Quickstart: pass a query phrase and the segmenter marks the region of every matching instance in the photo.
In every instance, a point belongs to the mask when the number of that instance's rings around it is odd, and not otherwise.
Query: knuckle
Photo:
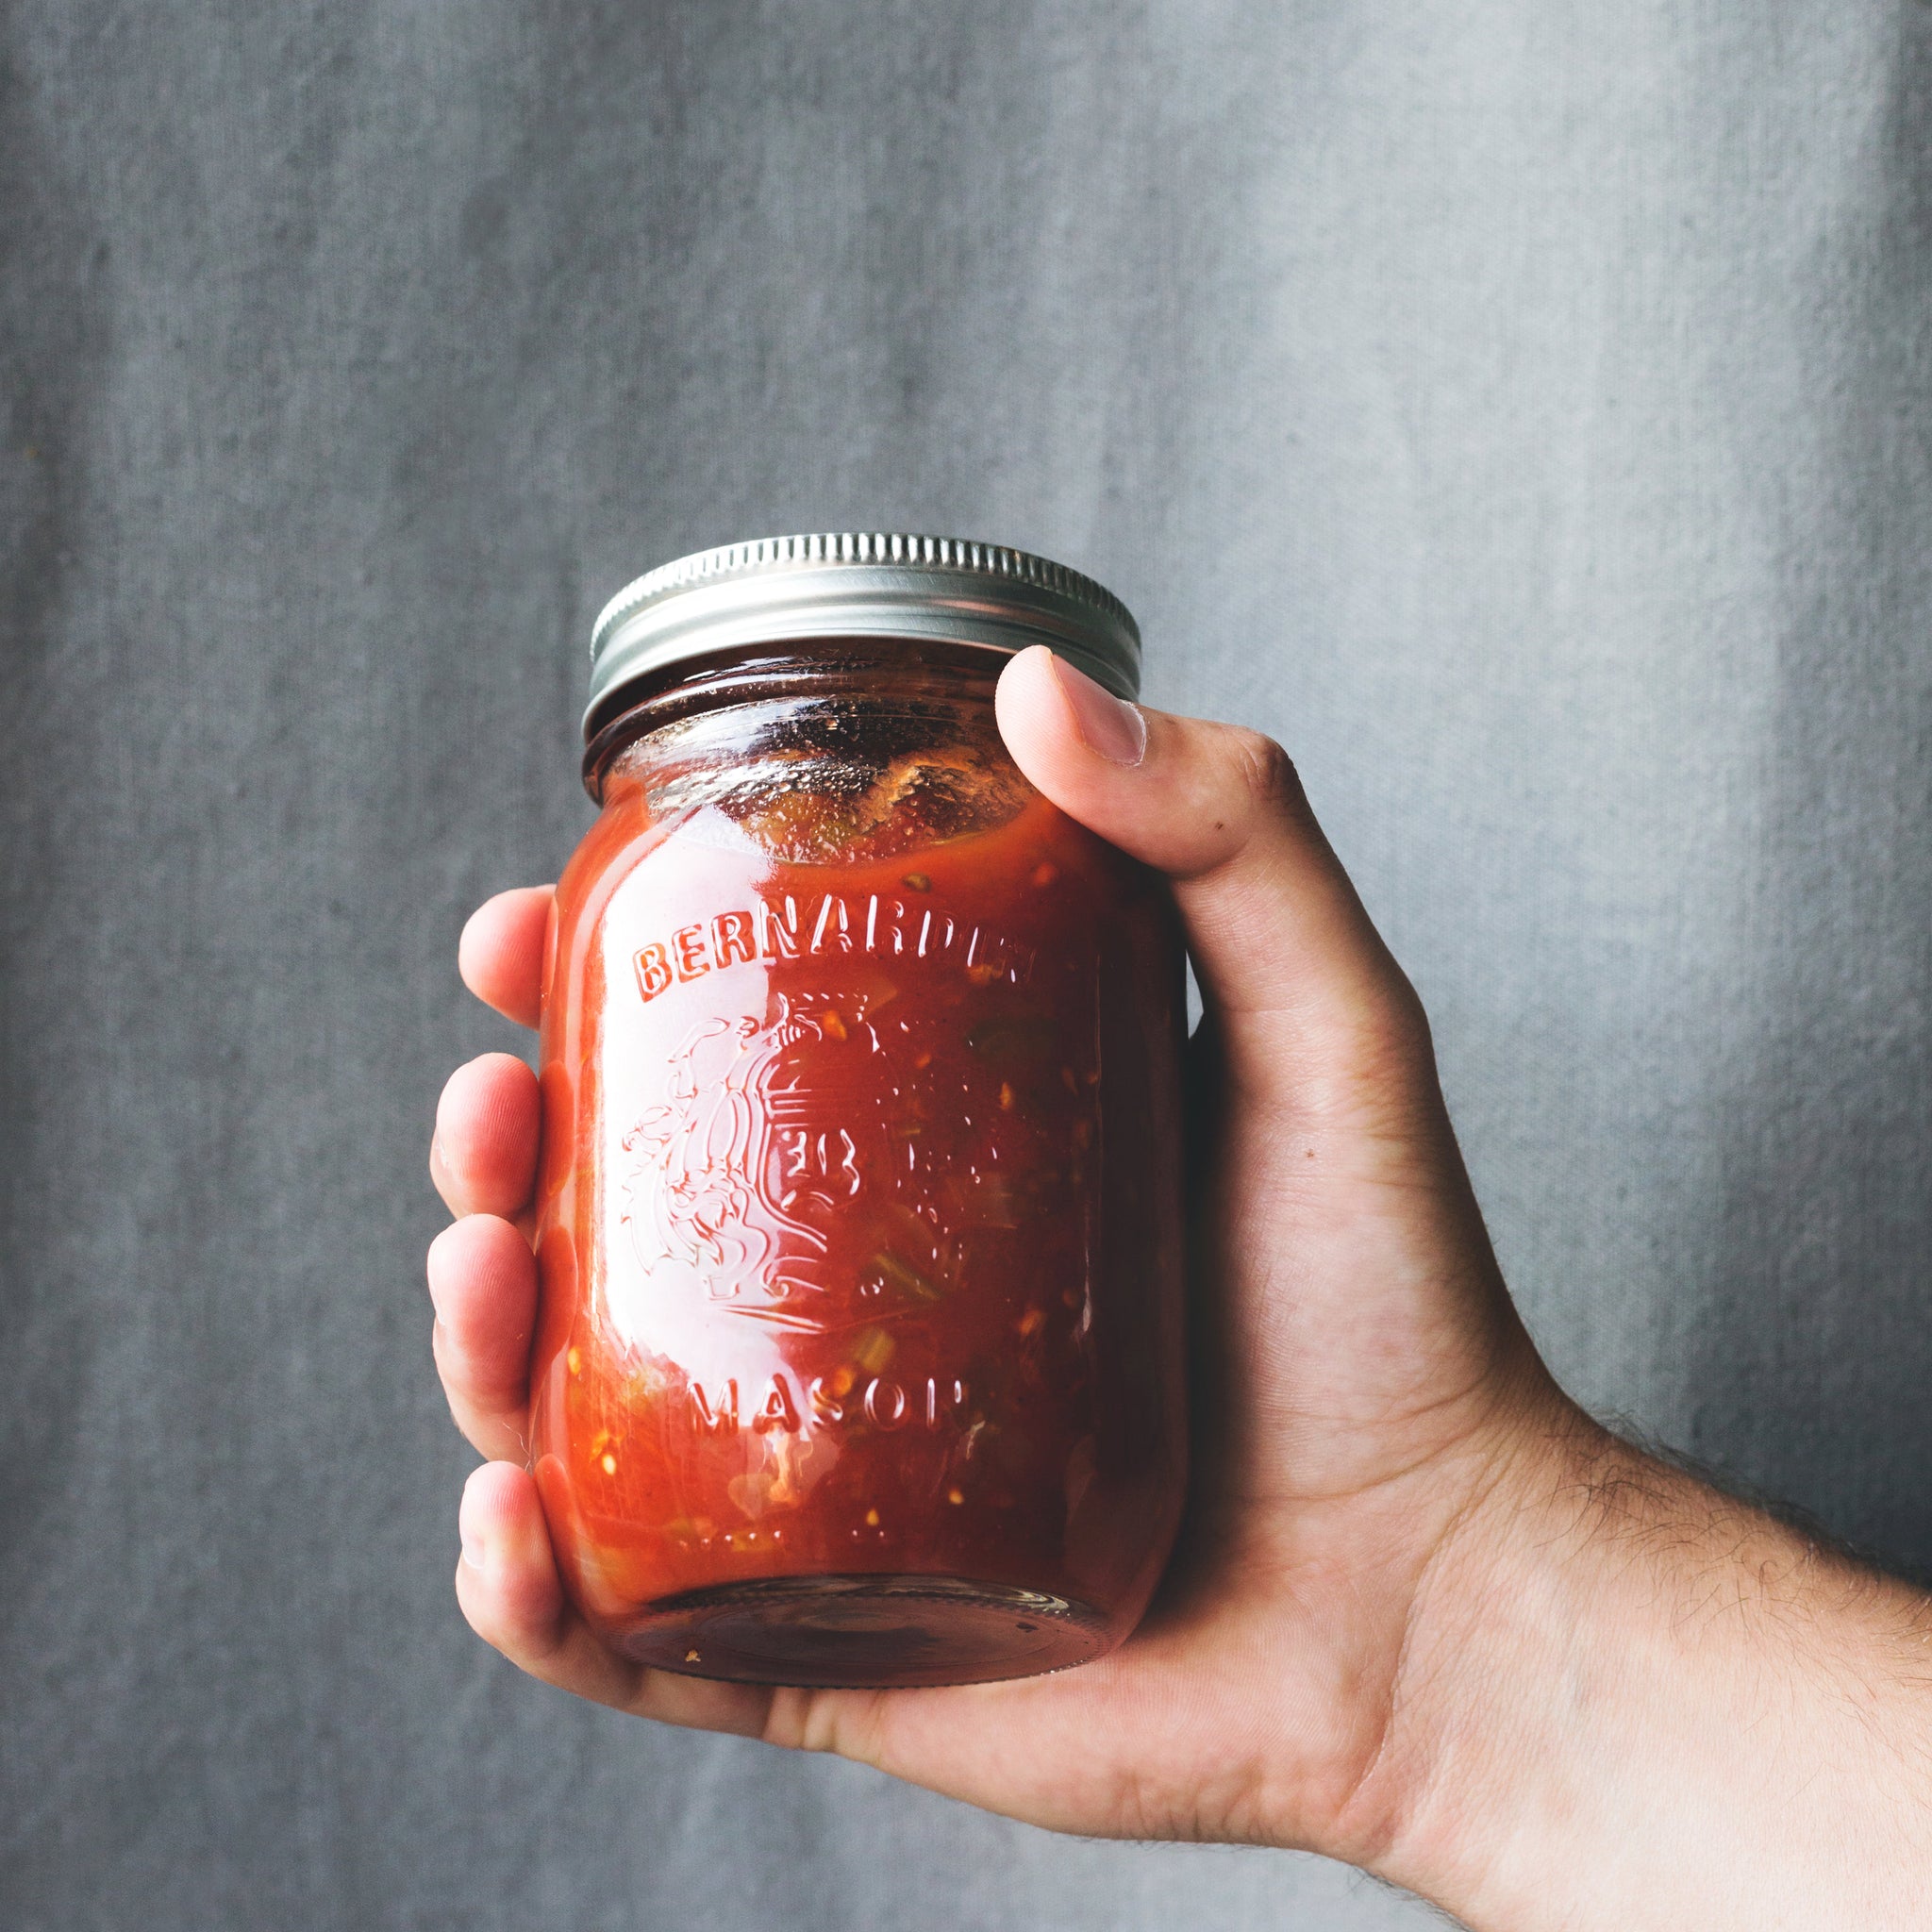
[[[1393,968],[1357,986],[1344,1007],[1351,1022],[1341,1030],[1352,1039],[1362,1058],[1391,1068],[1433,1059],[1429,1024],[1422,1003],[1407,977]]]
[[[1324,1058],[1333,1077],[1329,1095],[1347,1112],[1358,1116],[1365,1110],[1388,1123],[1413,1127],[1432,1115],[1435,1088],[1434,1057],[1429,1024],[1420,1001],[1406,982],[1377,989],[1372,996],[1351,1003],[1346,1011],[1332,1016]]]
[[[1432,1064],[1434,1056],[1432,1031],[1423,1001],[1407,975],[1396,969],[1380,987],[1376,1003],[1378,1028],[1390,1053],[1409,1060]]]
[[[1295,804],[1301,798],[1301,789],[1294,764],[1286,750],[1275,741],[1262,733],[1244,727],[1234,727],[1232,746],[1236,770],[1250,799],[1258,807],[1274,811]]]

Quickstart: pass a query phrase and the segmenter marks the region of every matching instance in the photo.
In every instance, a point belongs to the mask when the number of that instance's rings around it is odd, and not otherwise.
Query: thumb
[[[1017,654],[1001,675],[996,701],[998,725],[1014,759],[1035,789],[1089,829],[1172,879],[1206,1004],[1220,1024],[1228,1074],[1248,1091],[1293,1098],[1302,1106],[1379,1086],[1376,1099],[1417,1097],[1416,1081],[1433,1090],[1432,1061],[1422,1009],[1312,815],[1291,763],[1278,745],[1253,730],[1164,714],[1115,697],[1042,645]]]

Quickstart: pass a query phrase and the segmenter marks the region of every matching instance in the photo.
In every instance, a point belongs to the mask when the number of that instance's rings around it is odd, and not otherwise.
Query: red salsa
[[[1178,943],[1165,886],[1030,791],[991,726],[990,654],[939,644],[885,652],[877,644],[729,662],[636,702],[592,746],[602,814],[562,876],[545,978],[533,1466],[571,1593],[607,1642],[651,1664],[696,1674],[788,1683],[924,1684],[1018,1675],[1085,1661],[1119,1642],[1141,1613],[1173,1540],[1183,1486],[1177,1054],[1183,1009]]]

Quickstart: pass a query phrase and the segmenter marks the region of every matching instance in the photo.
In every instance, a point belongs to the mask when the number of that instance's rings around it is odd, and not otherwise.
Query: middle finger
[[[536,1075],[526,1064],[509,1054],[492,1053],[467,1063],[452,1074],[440,1098],[431,1158],[431,1174],[447,1206],[457,1214],[489,1213],[513,1219],[529,1203],[535,1187],[541,1108]]]
[[[462,1218],[439,1235],[429,1249],[426,1265],[429,1291],[437,1315],[432,1347],[452,1414],[462,1433],[485,1457],[523,1460],[528,1400],[528,1363],[537,1303],[537,1274],[533,1253],[516,1227],[495,1216],[477,1214]]]

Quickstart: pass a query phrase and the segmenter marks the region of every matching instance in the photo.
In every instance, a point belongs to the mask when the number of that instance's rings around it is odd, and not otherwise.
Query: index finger
[[[489,899],[470,916],[458,943],[458,967],[463,982],[476,996],[517,1024],[535,1027],[540,1015],[543,952],[555,889],[550,885],[508,890]]]

